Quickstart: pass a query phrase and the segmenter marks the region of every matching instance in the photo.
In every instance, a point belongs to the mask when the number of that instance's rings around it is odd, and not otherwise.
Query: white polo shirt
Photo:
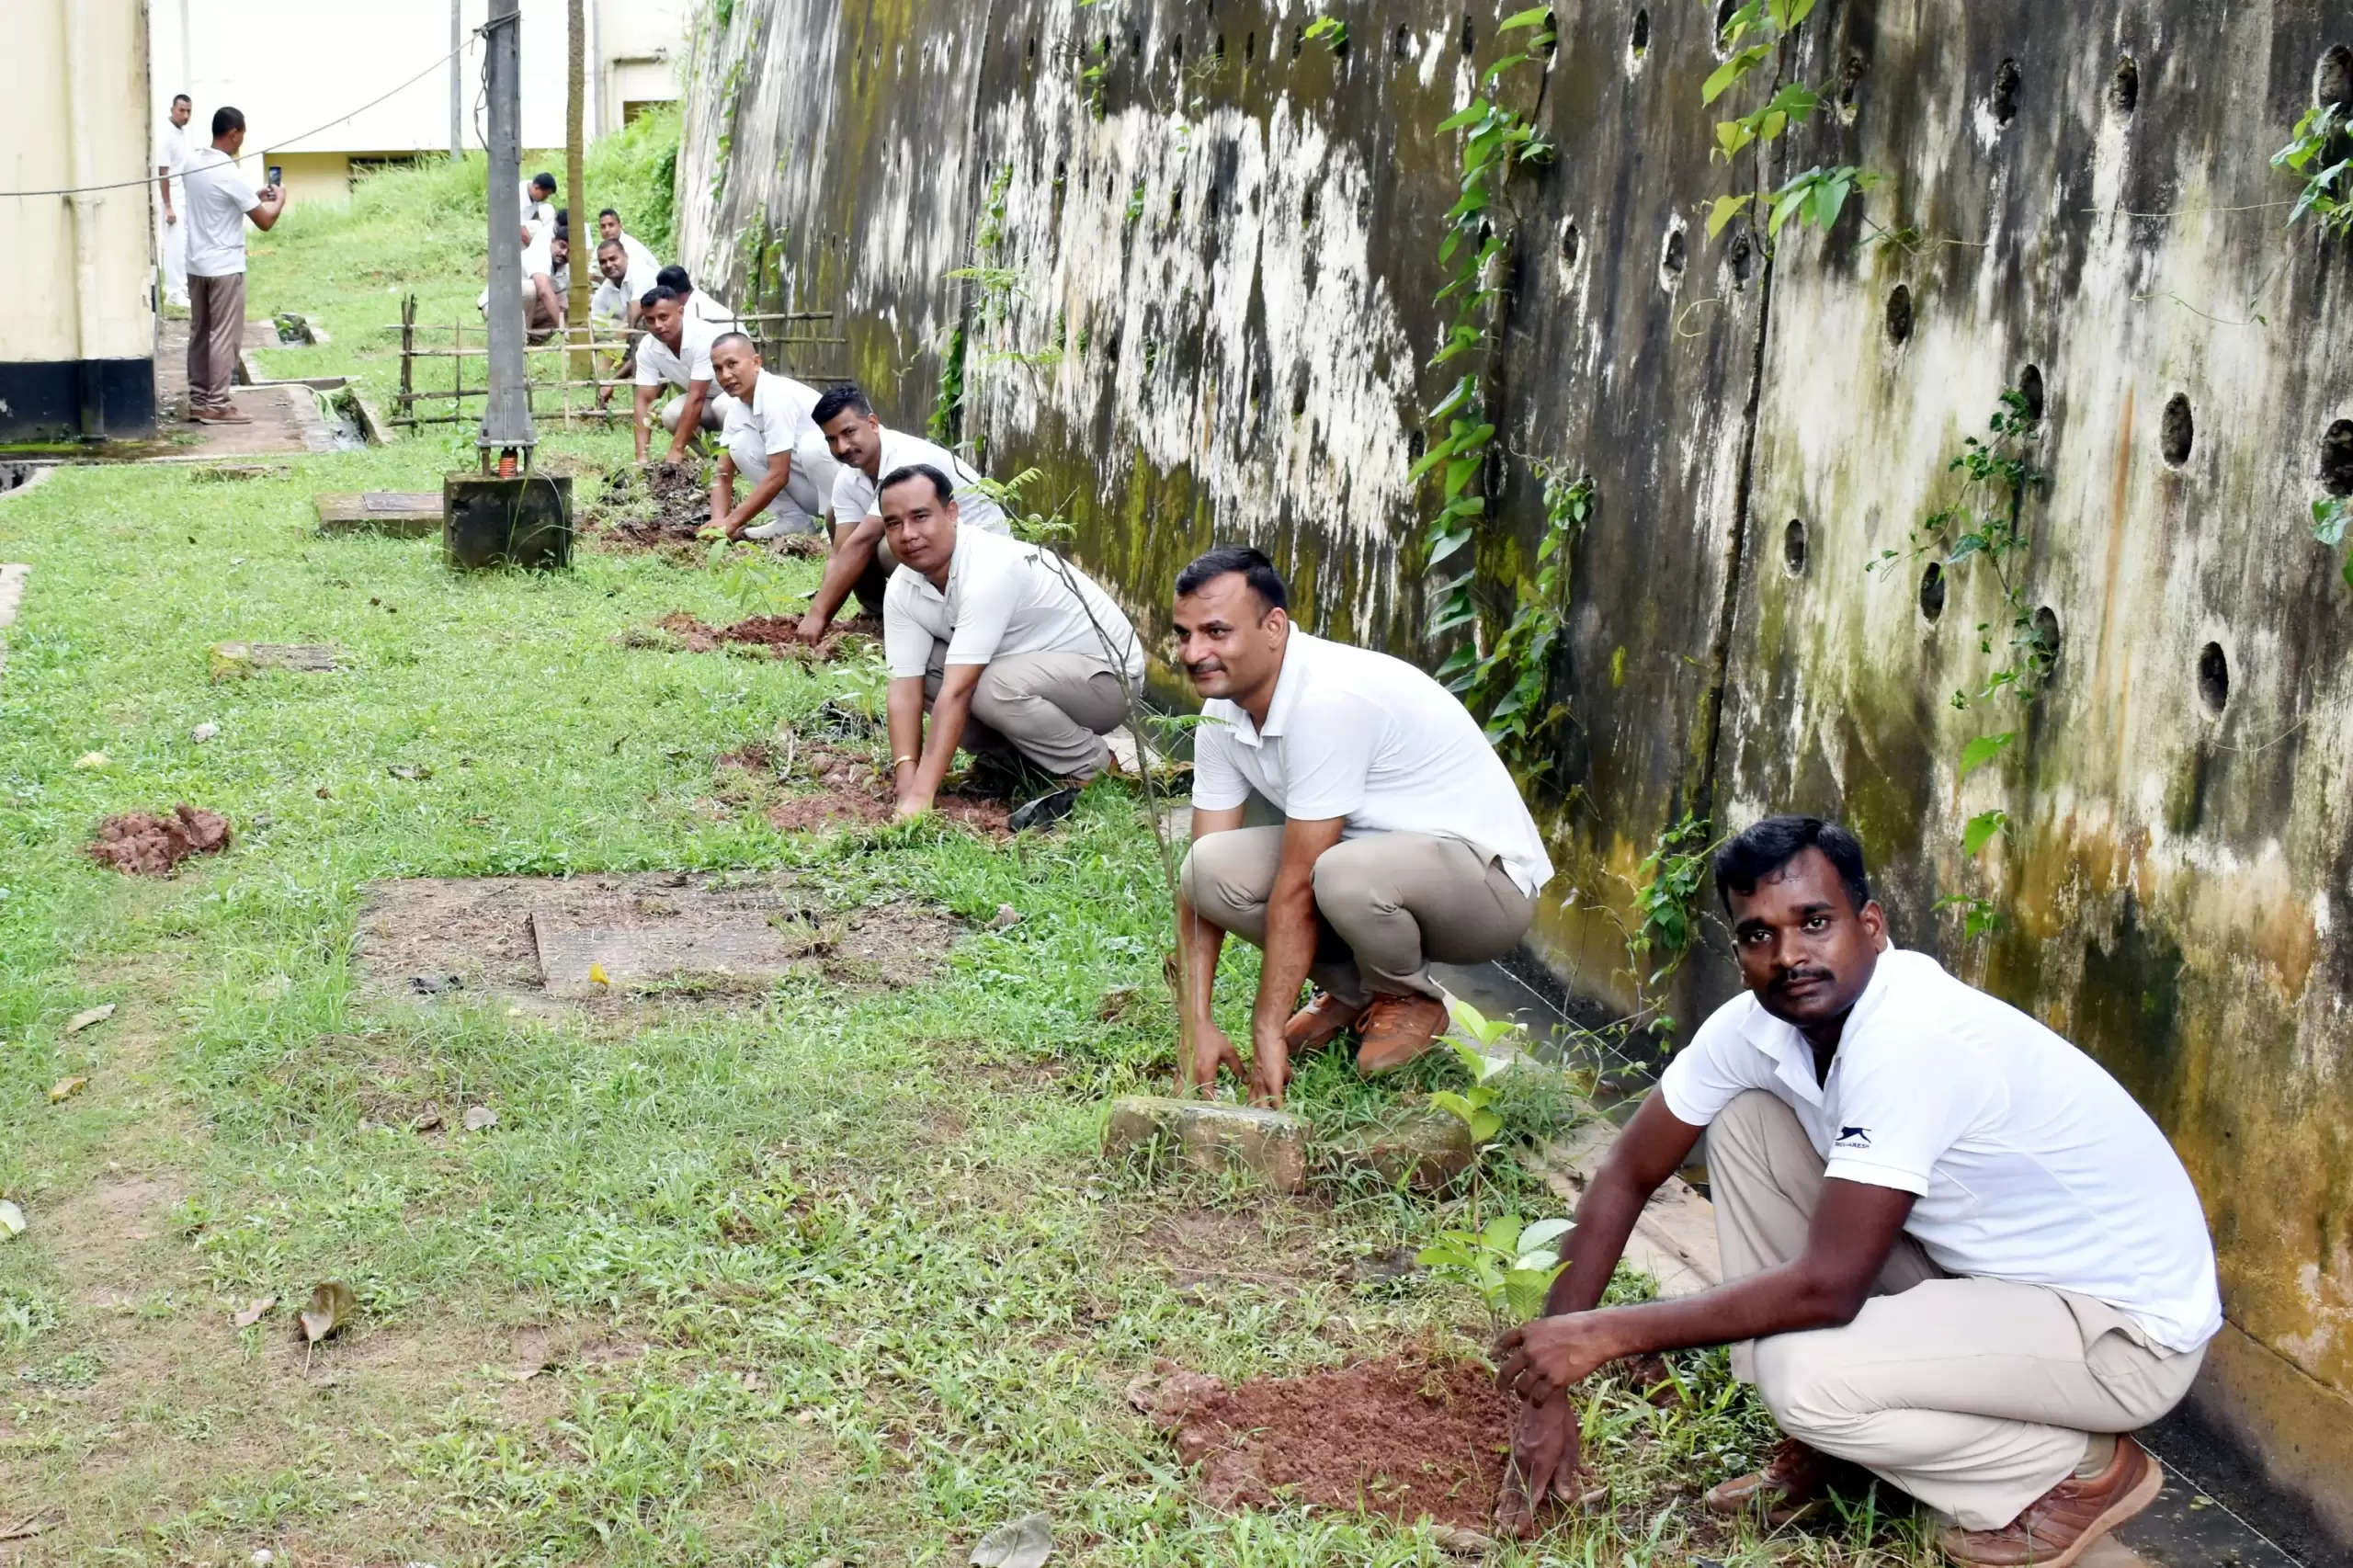
[[[1208,699],[1196,737],[1194,807],[1207,812],[1240,807],[1253,790],[1289,818],[1306,821],[1344,819],[1343,839],[1401,832],[1458,839],[1501,861],[1516,884],[1531,898],[1553,874],[1542,840],[1508,770],[1463,704],[1423,670],[1390,655],[1315,637],[1292,627],[1263,732],[1235,701]]]
[[[671,386],[685,391],[695,381],[711,382],[713,376],[710,353],[711,345],[725,330],[688,314],[682,317],[679,347],[675,352],[650,329],[640,340],[637,347],[635,385],[645,387]]]
[[[173,124],[167,117],[161,125],[157,138],[153,164],[156,168],[169,170],[175,197],[178,199],[184,187],[180,177],[188,166],[191,150],[187,128]]]
[[[892,677],[923,677],[936,642],[947,642],[946,665],[984,665],[999,658],[1029,653],[1073,653],[1123,666],[1131,678],[1142,677],[1142,649],[1125,613],[1086,574],[1040,546],[960,524],[945,594],[914,568],[902,564],[892,574],[885,591],[883,609],[885,658]]]
[[[972,528],[1003,536],[1010,536],[1010,526],[998,504],[977,489],[980,477],[965,461],[933,442],[886,426],[881,431],[879,462],[872,479],[853,463],[841,465],[831,503],[835,524],[848,529],[870,517],[879,517],[879,480],[904,467],[927,463],[949,478],[959,511],[960,528]]]
[[[648,279],[645,289],[653,288],[652,278],[660,269],[660,264],[649,248],[624,229],[618,236],[618,241],[623,248],[631,275],[642,270]],[[638,297],[642,297],[644,289],[638,290]],[[599,244],[603,243],[599,234]]]
[[[1670,1112],[1688,1125],[1706,1126],[1741,1092],[1762,1088],[1788,1104],[1827,1164],[1827,1176],[1916,1194],[1905,1229],[1947,1273],[2051,1287],[2105,1301],[2131,1318],[2156,1345],[2185,1353],[2204,1345],[2222,1323],[2213,1250],[2197,1193],[2174,1150],[2143,1109],[2091,1058],[2026,1014],[1958,980],[1926,954],[1893,949],[1879,955],[1871,980],[1847,1021],[1825,1082],[1816,1084],[1811,1045],[1746,993],[1718,1008],[1663,1074],[1660,1088]]]
[[[703,290],[696,288],[686,300],[686,314],[690,319],[698,319],[712,326],[720,333],[742,330],[738,319],[731,310],[712,298]]]
[[[763,454],[770,457],[796,452],[813,440],[821,451],[824,441],[811,415],[822,394],[804,383],[764,369],[758,374],[751,399],[741,401],[729,398],[727,436],[731,444],[740,430],[756,436]]]
[[[591,318],[624,324],[629,319],[629,307],[654,287],[654,268],[649,264],[642,267],[632,257],[622,280],[618,284],[597,273],[597,282],[591,298]]]
[[[188,227],[186,265],[188,276],[201,278],[230,277],[246,270],[245,217],[261,204],[258,190],[238,172],[236,161],[218,148],[208,145],[190,153],[182,183],[182,222]]]

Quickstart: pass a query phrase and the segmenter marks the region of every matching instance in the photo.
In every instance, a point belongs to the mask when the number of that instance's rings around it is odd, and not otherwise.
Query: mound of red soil
[[[181,802],[166,817],[142,812],[119,813],[104,819],[98,825],[97,841],[87,847],[92,858],[129,874],[163,877],[171,875],[180,862],[193,855],[218,853],[227,849],[233,836],[231,825],[224,815]]]
[[[797,640],[797,619],[774,616],[756,616],[722,628],[712,628],[684,612],[672,612],[654,623],[688,652],[708,653],[728,643],[767,648],[773,656],[827,663],[839,657],[851,638],[880,636],[880,623],[864,616],[836,621],[824,639],[813,646]]]
[[[1243,1507],[1285,1501],[1381,1515],[1406,1523],[1425,1516],[1440,1525],[1483,1531],[1489,1528],[1509,1455],[1510,1415],[1487,1369],[1472,1365],[1440,1366],[1411,1360],[1381,1359],[1335,1371],[1230,1386],[1218,1380],[1178,1370],[1132,1397],[1172,1436],[1180,1460],[1199,1467],[1199,1484],[1206,1499],[1219,1507]]]
[[[895,803],[881,775],[867,757],[820,742],[799,748],[791,761],[794,779],[817,786],[813,792],[788,797],[770,807],[766,814],[770,824],[783,833],[886,826],[895,820]],[[945,819],[988,836],[1009,837],[1009,807],[1006,802],[951,794],[937,799],[934,809]],[[755,765],[741,752],[720,760],[737,766],[771,766],[765,745],[761,761]]]

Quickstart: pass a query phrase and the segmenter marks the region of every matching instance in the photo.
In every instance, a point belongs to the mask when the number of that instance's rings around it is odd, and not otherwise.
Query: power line
[[[282,151],[352,119],[409,88],[463,52],[464,46],[444,54],[423,70],[379,97],[336,118],[293,137],[268,144],[272,151]],[[151,174],[130,180],[73,187],[0,192],[0,198],[32,198],[73,195],[152,185],[156,176]],[[239,162],[258,159],[262,154],[245,154]],[[472,36],[479,37],[488,28],[474,28]]]

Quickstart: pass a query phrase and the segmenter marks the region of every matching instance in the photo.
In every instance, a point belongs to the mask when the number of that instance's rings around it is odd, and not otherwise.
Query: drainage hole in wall
[[[1246,34],[1244,55],[1244,61],[1246,65],[1255,61],[1256,50],[1256,32],[1252,31]]]
[[[1672,287],[1685,270],[1688,257],[1687,243],[1684,227],[1678,224],[1668,232],[1664,243],[1661,266],[1666,286]]]
[[[1475,51],[1475,31],[1472,16],[1466,11],[1463,17],[1460,37],[1461,51],[1465,58],[1472,57]]]
[[[2190,456],[2194,442],[2194,421],[2191,406],[2185,393],[2177,392],[2166,403],[2162,412],[2159,433],[2162,457],[2168,465],[2177,468],[2185,464]]]
[[[1564,222],[1561,243],[1561,251],[1563,266],[1574,268],[1581,257],[1582,241],[1581,232],[1577,223],[1573,220]]]
[[[1727,250],[1727,258],[1735,290],[1744,290],[1752,274],[1756,249],[1751,236],[1745,223],[1734,232]]]
[[[2315,104],[2321,107],[2334,106],[2353,108],[2353,47],[2339,43],[2326,51],[2317,63],[2314,74],[2313,95]]]
[[[2006,126],[2014,119],[2018,109],[2018,101],[2022,84],[2022,74],[2016,59],[2005,59],[1997,68],[1990,97],[1990,106],[1996,123]]]
[[[1648,8],[1638,8],[1633,18],[1630,34],[1630,50],[1633,58],[1638,61],[1646,53],[1651,42],[1651,23]]]
[[[1915,323],[1914,308],[1908,286],[1900,283],[1890,292],[1885,308],[1885,332],[1891,343],[1900,346],[1907,342],[1913,333]]]
[[[1714,48],[1720,55],[1730,48],[1725,37],[1726,29],[1741,7],[1739,0],[1719,0],[1714,16],[1714,30],[1711,40]]]
[[[2324,436],[2321,448],[2320,478],[2328,494],[2338,496],[2353,495],[2353,419],[2340,419],[2332,424]]]
[[[1413,51],[1413,40],[1410,26],[1400,25],[1393,35],[1392,51],[1395,56],[1402,58],[1409,56]]]
[[[1802,576],[1806,569],[1808,555],[1807,531],[1803,520],[1793,518],[1786,525],[1783,541],[1783,564],[1790,576]]]
[[[1038,44],[1036,38],[1033,36],[1028,40],[1026,54],[1028,62],[1034,65],[1036,60]]]
[[[1938,620],[1945,607],[1946,586],[1941,563],[1932,562],[1925,568],[1918,591],[1918,607],[1923,617],[1932,624]]]
[[[2108,89],[2108,101],[2111,109],[2120,116],[2130,116],[2136,109],[2140,85],[2137,62],[2131,55],[2120,57],[2111,75]]]
[[[1557,54],[1559,44],[1559,27],[1556,10],[1547,10],[1542,26],[1542,51],[1548,61]]]
[[[2040,424],[2045,413],[2045,392],[2042,373],[2037,365],[2030,363],[2024,366],[2020,371],[2017,389],[2023,404],[2023,413],[2029,423]]]
[[[1131,30],[1130,40],[1130,51],[1131,58],[1141,58],[1143,45],[1143,38],[1141,30]]]
[[[1300,373],[1294,386],[1290,402],[1290,415],[1295,419],[1303,417],[1306,411],[1310,389],[1307,376],[1303,369]]]
[[[1837,100],[1841,114],[1850,119],[1856,108],[1861,83],[1868,72],[1869,63],[1861,55],[1849,55],[1844,63]]]
[[[2058,662],[2062,642],[2061,627],[2055,612],[2049,605],[2038,608],[2032,617],[2030,653],[2040,679],[2047,679]]]
[[[2202,648],[2199,656],[2197,677],[2198,693],[2202,706],[2210,716],[2218,717],[2223,712],[2229,698],[2230,676],[2227,656],[2219,643],[2211,642]]]

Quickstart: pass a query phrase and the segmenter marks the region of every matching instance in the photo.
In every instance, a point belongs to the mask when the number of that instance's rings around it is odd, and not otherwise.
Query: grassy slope
[[[1348,1518],[1204,1513],[1120,1392],[1161,1356],[1231,1376],[1326,1366],[1413,1343],[1472,1349],[1476,1305],[1433,1283],[1354,1286],[1348,1262],[1421,1241],[1440,1215],[1420,1200],[1332,1180],[1301,1202],[1108,1168],[1094,1153],[1102,1095],[1162,1080],[1169,1067],[1165,1003],[1099,1023],[1102,994],[1122,984],[1156,998],[1165,915],[1151,850],[1124,796],[1098,790],[1064,831],[1006,850],[929,827],[826,840],[788,839],[712,806],[714,756],[795,723],[826,697],[824,676],[794,665],[623,649],[616,634],[676,608],[717,620],[734,608],[710,574],[593,552],[565,575],[452,577],[426,542],[319,540],[307,527],[313,491],[426,487],[469,455],[458,439],[294,461],[288,478],[208,484],[177,469],[78,470],[0,503],[0,557],[36,566],[0,691],[0,1190],[24,1203],[32,1229],[0,1250],[0,1528],[40,1507],[62,1515],[12,1562],[227,1561],[267,1544],[301,1562],[901,1562],[956,1559],[984,1528],[1035,1506],[1055,1517],[1063,1561],[1108,1563],[1437,1562],[1426,1535]],[[347,958],[358,907],[373,878],[657,868],[791,867],[841,901],[928,900],[975,921],[939,980],[905,992],[785,986],[756,1005],[552,1023],[483,1005],[391,1005],[358,996]],[[381,326],[403,289],[461,303],[478,288],[468,206],[444,174],[383,178],[347,214],[298,215],[256,251],[256,307],[310,310],[336,341],[277,358],[389,383]],[[1746,1402],[1728,1395],[1701,1415],[1612,1397],[1591,1415],[1613,1484],[1652,1503],[1742,1463],[1763,1433]],[[165,883],[131,882],[80,852],[100,814],[183,800],[226,811],[242,831],[234,852]],[[1688,1500],[1584,1523],[1550,1544],[1563,1561],[1678,1559]],[[337,642],[347,673],[210,685],[204,649],[218,639]],[[1365,1086],[1330,1060],[1310,1067],[1298,1098],[1326,1132],[1381,1114],[1417,1085]],[[286,1305],[327,1277],[358,1290],[363,1324],[307,1358],[289,1335]],[[419,1137],[385,1105],[496,1106],[489,1135]],[[1824,1543],[1737,1538],[1709,1547],[1720,1561],[1818,1558]],[[625,434],[555,435],[554,449],[619,460]],[[271,1294],[278,1313],[240,1332],[229,1313]],[[115,1018],[69,1037],[67,1017],[105,1000]],[[1245,960],[1226,979],[1235,1018],[1252,976]],[[90,1087],[53,1107],[47,1087],[72,1074]],[[1000,903],[1026,915],[1007,931],[985,928]],[[1172,1266],[1208,1278],[1180,1301]]]

